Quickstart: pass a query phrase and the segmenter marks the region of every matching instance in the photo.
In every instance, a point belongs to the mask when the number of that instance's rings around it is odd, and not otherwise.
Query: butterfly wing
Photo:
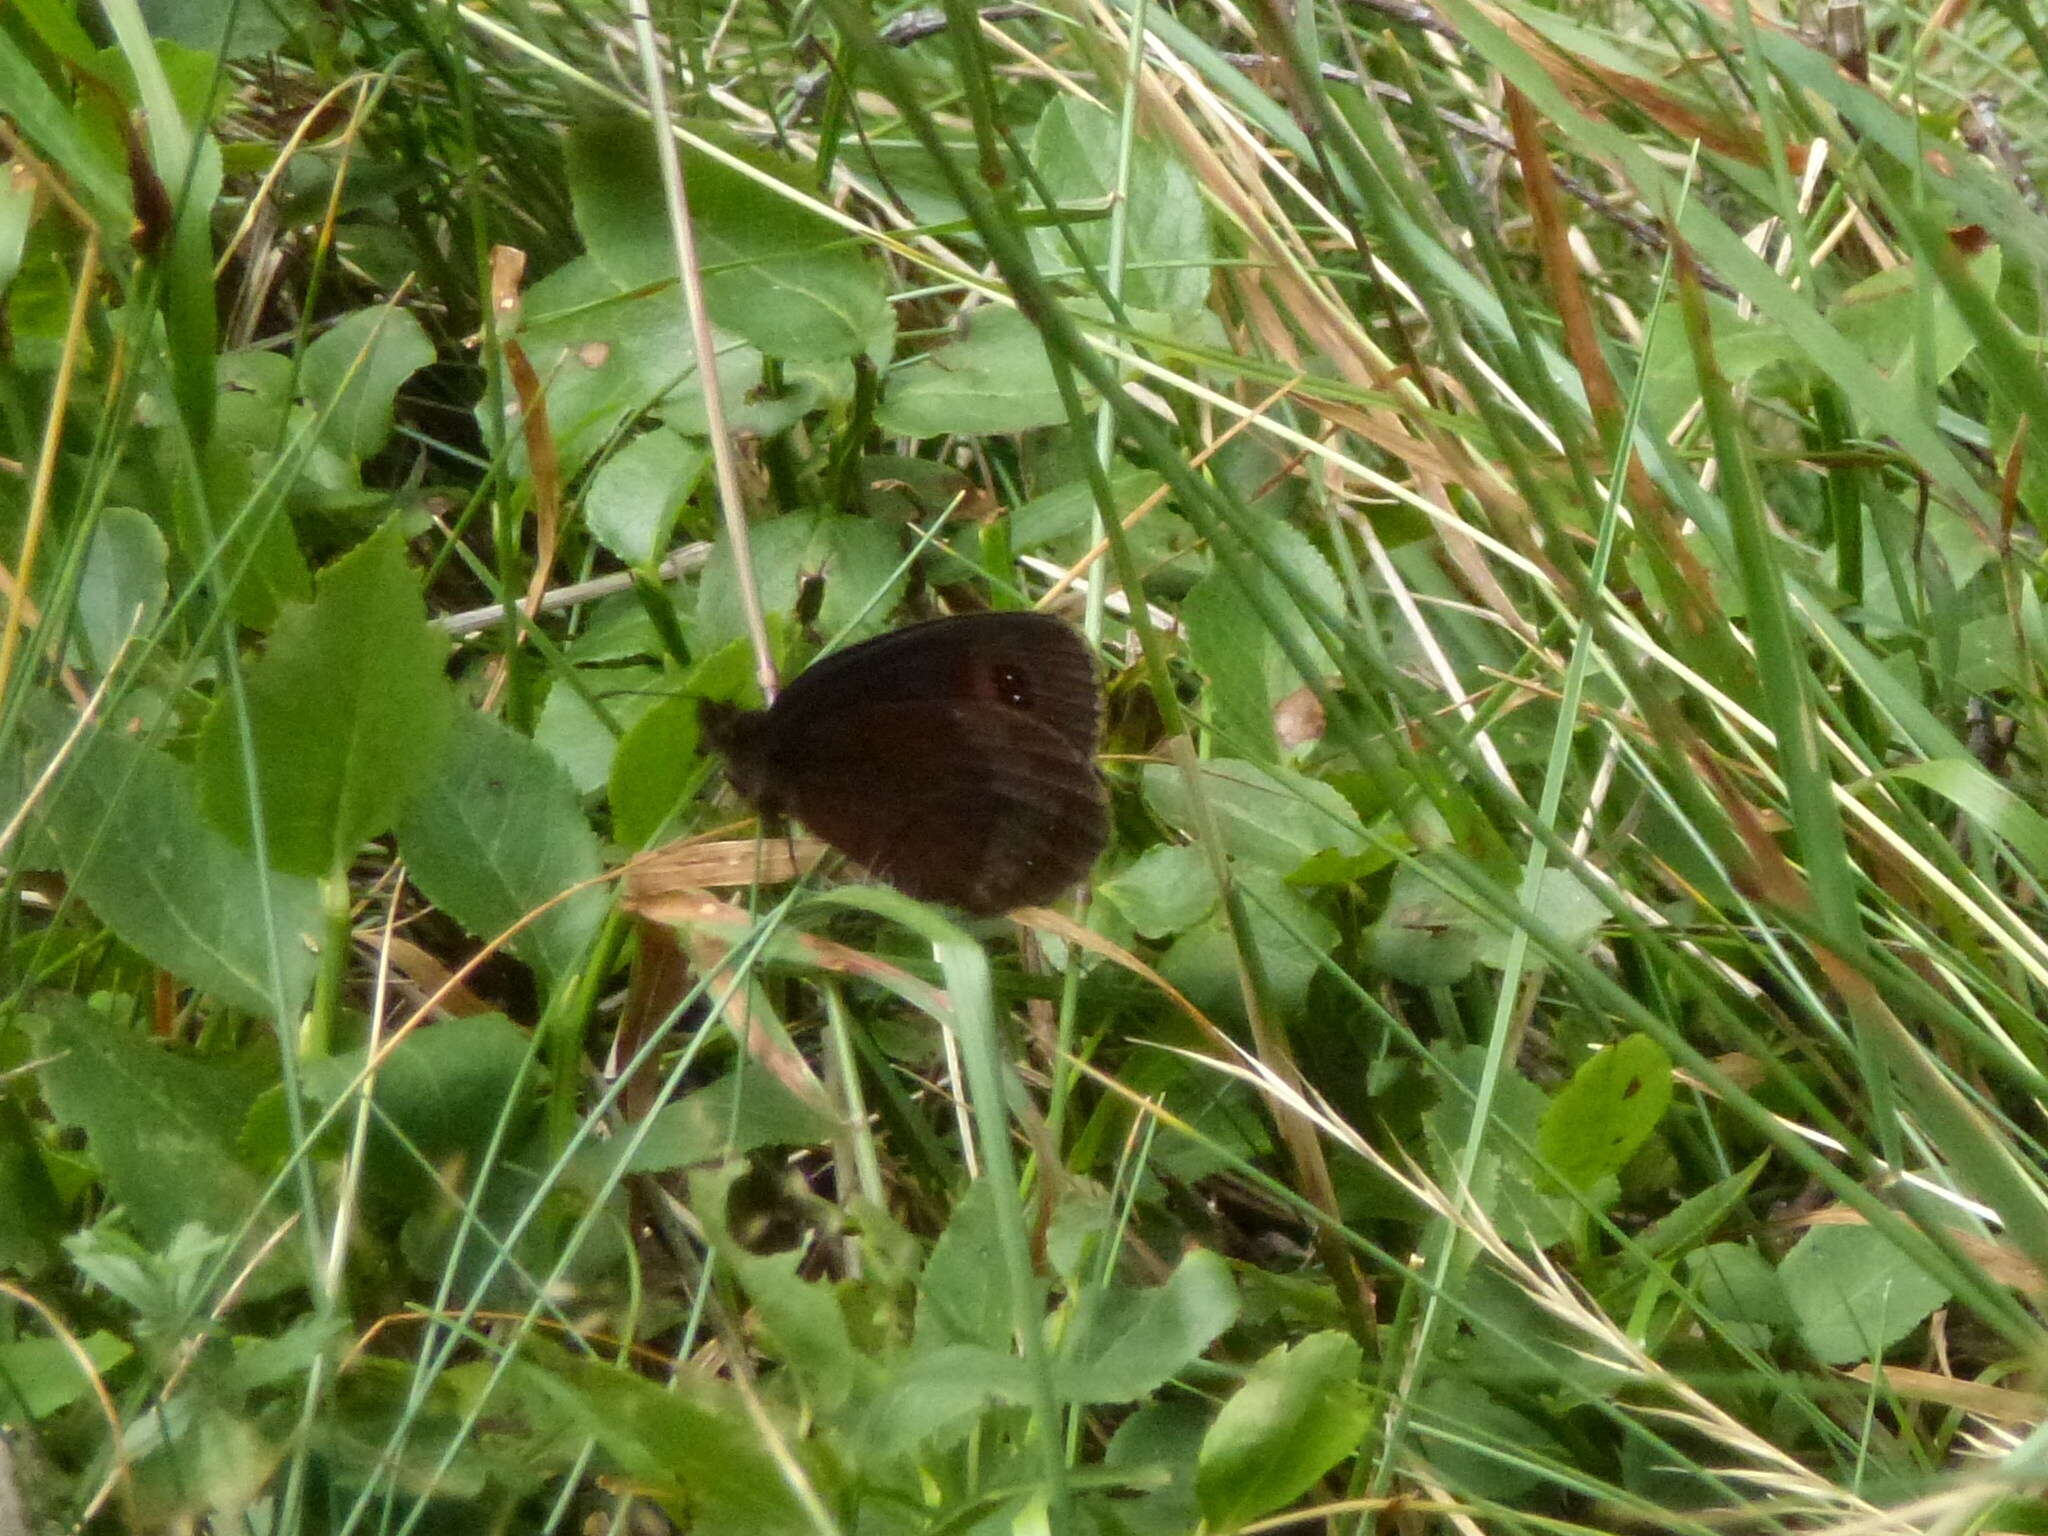
[[[984,612],[939,619],[890,632],[821,658],[786,687],[768,714],[802,720],[897,703],[936,703],[972,697],[993,698],[1046,723],[1091,761],[1098,745],[1102,706],[1096,663],[1079,632],[1053,615],[1033,612]]]
[[[1057,619],[1038,614],[978,614],[913,626],[834,654],[800,675],[766,712],[719,731],[734,779],[766,810],[788,813],[867,868],[914,896],[986,914],[1052,898],[1083,877],[1108,838],[1107,810],[1093,761],[1102,709],[1092,657],[1076,632]]]
[[[920,703],[875,706],[853,721],[814,736],[801,761],[787,766],[777,785],[782,806],[805,826],[875,874],[913,896],[984,915],[1051,900],[1084,877],[1107,841],[1108,822],[1103,790],[1091,759],[1081,756],[1060,733],[1033,718],[984,700],[936,705]]]

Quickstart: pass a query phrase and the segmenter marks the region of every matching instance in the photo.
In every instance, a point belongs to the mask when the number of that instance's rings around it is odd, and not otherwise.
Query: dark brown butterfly
[[[1093,765],[1103,705],[1092,654],[1077,632],[1059,619],[1037,613],[980,613],[941,619],[892,632],[827,656],[799,675],[765,711],[746,711],[708,701],[699,707],[706,741],[724,756],[733,785],[767,815],[788,816],[910,896],[986,915],[1053,899],[1085,876],[1108,839],[1105,793]]]

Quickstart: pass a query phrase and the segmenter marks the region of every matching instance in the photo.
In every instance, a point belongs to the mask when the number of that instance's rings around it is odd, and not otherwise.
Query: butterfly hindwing
[[[783,806],[797,820],[863,866],[914,896],[985,914],[1049,900],[1084,877],[1107,838],[1107,810],[1095,767],[1053,729],[983,700],[946,705],[902,704],[877,707],[858,732],[829,733],[781,783]]]

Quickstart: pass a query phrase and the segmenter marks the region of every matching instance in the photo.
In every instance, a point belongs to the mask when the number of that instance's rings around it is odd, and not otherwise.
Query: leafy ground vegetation
[[[2048,488],[2045,24],[2030,4],[1100,0],[886,11],[848,0],[690,4],[18,0],[0,11],[0,1523],[0,1530],[283,1532],[2008,1532],[2048,1530],[2040,1440],[2048,1218],[2042,535]],[[754,700],[750,597],[783,676],[827,647],[936,612],[1043,605],[1083,627],[1103,658],[1113,842],[1077,900],[974,923],[861,883],[737,803],[697,744],[697,700]]]

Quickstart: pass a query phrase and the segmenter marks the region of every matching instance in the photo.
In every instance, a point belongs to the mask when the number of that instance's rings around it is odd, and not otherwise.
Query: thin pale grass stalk
[[[41,1318],[53,1336],[58,1339],[88,1385],[90,1393],[109,1432],[108,1443],[113,1464],[77,1519],[81,1529],[119,1492],[132,1501],[133,1489],[127,1438],[119,1410],[94,1360],[62,1318],[39,1298],[0,1277],[0,1294],[12,1298],[17,1304]],[[131,1507],[129,1527],[135,1529]]]
[[[756,676],[765,696],[772,700],[779,684],[753,567],[748,519],[733,444],[726,424],[716,356],[681,163],[671,131],[666,78],[649,14],[637,6],[632,13],[632,29],[642,68],[642,84],[654,125],[654,138],[680,281],[679,288],[698,371],[723,527],[732,552],[743,621],[756,658]]]
[[[48,411],[24,521],[21,544],[10,579],[12,593],[0,634],[0,701],[6,700],[16,655],[28,617],[27,610],[36,570],[37,554],[48,518],[72,391],[83,346],[86,321],[100,272],[98,227],[88,225],[56,374],[50,389]]]
[[[1297,1112],[1333,1141],[1362,1158],[1421,1207],[1460,1230],[1476,1249],[1497,1265],[1534,1304],[1584,1339],[1577,1351],[1583,1359],[1670,1395],[1671,1405],[1631,1404],[1635,1411],[1665,1417],[1718,1441],[1742,1458],[1743,1466],[1719,1469],[1743,1480],[1804,1493],[1817,1509],[1844,1509],[1861,1515],[1873,1511],[1872,1505],[1822,1478],[1662,1366],[1582,1292],[1545,1251],[1524,1249],[1505,1239],[1483,1208],[1438,1184],[1411,1158],[1391,1159],[1343,1121],[1319,1096],[1301,1094],[1242,1052],[1234,1062],[1188,1057],[1257,1088],[1264,1095],[1289,1098]]]
[[[564,1236],[549,1276],[529,1276],[513,1256],[516,1246],[542,1214],[554,1186],[553,1180],[624,1094],[627,1084],[662,1050],[667,1034],[657,1029],[584,1118],[571,1144],[560,1151],[554,1172],[542,1180],[501,1238],[491,1233],[493,1252],[465,1302],[451,1306],[451,1289],[455,1266],[452,1259],[430,1313],[440,1340],[431,1329],[420,1341],[411,1398],[414,1407],[423,1404],[434,1382],[452,1364],[473,1323],[483,1315],[481,1300],[507,1266],[527,1282],[534,1299],[515,1327],[521,1336],[537,1325],[543,1312],[555,1312],[551,1290],[603,1216],[609,1187],[590,1202],[573,1229]],[[451,1468],[468,1435],[487,1411],[492,1390],[516,1361],[517,1350],[497,1347],[490,1379],[469,1404],[461,1429],[445,1444],[435,1476]],[[703,1029],[679,1056],[657,1094],[664,1102],[677,1092],[711,1033]],[[650,1115],[626,1132],[626,1143],[612,1171],[613,1188],[633,1154],[656,1130],[660,1122]],[[751,1370],[738,1332],[727,1330],[728,1354],[735,1379]],[[401,1420],[387,1440],[388,1452],[401,1451],[409,1420]],[[746,958],[742,956],[725,991],[727,997],[745,984]],[[419,1501],[400,1530],[407,1530],[426,1514],[426,1501]],[[557,1319],[568,1337],[580,1337],[567,1317]],[[455,1203],[468,1219],[472,1209],[473,1196]],[[765,925],[757,933],[757,943],[765,943],[773,928]],[[679,1020],[691,998],[684,998],[671,1017]],[[700,981],[692,996],[709,994],[708,982]],[[356,1506],[368,1509],[368,1489]],[[353,1513],[344,1529],[353,1529],[358,1517]]]

